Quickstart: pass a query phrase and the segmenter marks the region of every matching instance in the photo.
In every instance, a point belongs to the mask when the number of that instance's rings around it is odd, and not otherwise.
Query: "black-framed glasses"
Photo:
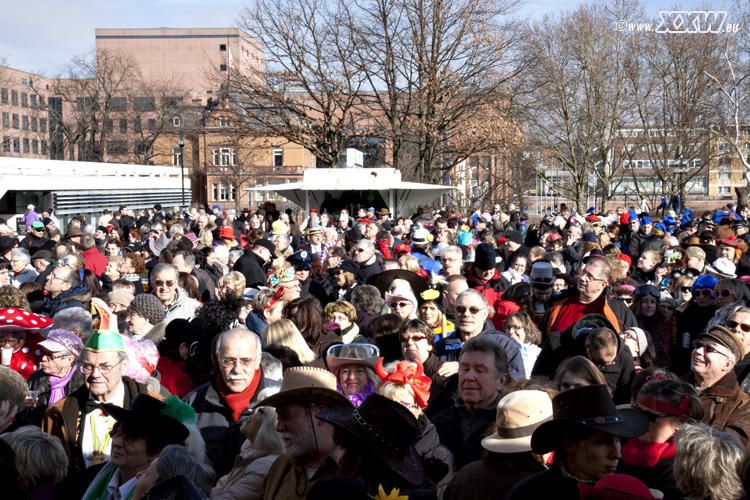
[[[689,286],[685,287],[680,287],[680,291],[681,290],[683,294],[686,293],[691,293],[691,287]]]
[[[632,297],[621,297],[621,300],[628,305],[633,304],[634,300]]]
[[[700,348],[703,348],[705,353],[708,354],[716,353],[728,358],[730,357],[716,348],[704,342],[699,339],[695,339],[691,344],[694,351]]]
[[[466,308],[468,307],[462,306],[456,306],[455,309],[457,314],[461,314],[462,315],[464,314],[468,311],[472,316],[476,316],[479,312],[485,309],[486,308],[480,308],[473,306]]]
[[[161,287],[166,285],[168,288],[172,288],[175,284],[176,282],[172,280],[162,281],[164,280],[155,280],[154,282],[154,286],[157,287]]]
[[[750,333],[750,324],[743,324],[733,320],[730,320],[726,322],[726,326],[731,329],[735,329],[739,327],[742,331],[746,333]]]

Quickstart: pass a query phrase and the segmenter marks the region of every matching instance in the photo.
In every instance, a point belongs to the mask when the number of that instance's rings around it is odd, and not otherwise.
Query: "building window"
[[[220,71],[226,71],[227,69],[227,68],[226,64],[220,64]]]
[[[177,117],[173,117],[173,126],[178,127],[182,126],[181,125],[181,120],[179,116],[175,116]]]
[[[227,201],[228,197],[228,188],[227,184],[223,181],[221,181],[219,187],[219,201]]]
[[[23,130],[28,130],[29,128],[29,120],[28,116],[24,115],[22,117],[22,126]]]
[[[39,140],[35,139],[33,140],[32,141],[32,153],[34,154],[38,154],[39,150],[39,146],[38,141]]]
[[[273,166],[277,167],[279,166],[283,166],[283,149],[274,149],[273,152]]]
[[[181,166],[181,160],[182,154],[180,150],[173,150],[172,161],[172,165],[175,166]]]
[[[105,119],[104,122],[104,131],[107,133],[113,133],[113,120],[109,119]]]
[[[150,156],[150,146],[149,141],[136,141],[134,145],[134,154],[139,155]]]
[[[13,139],[13,152],[16,153],[20,153],[20,141],[18,138],[14,138],[16,139]]]
[[[731,180],[731,173],[727,172],[722,172],[718,173],[718,180]]]
[[[228,118],[223,117],[219,117],[219,126],[222,127],[229,127],[230,125],[230,119]]]
[[[31,120],[31,128],[32,132],[37,132],[38,130],[38,121],[37,117],[32,117]]]
[[[26,78],[22,78],[21,81],[22,85],[28,85],[28,80]]]
[[[14,106],[18,106],[18,93],[16,90],[12,90],[11,93],[11,105]]]
[[[157,128],[156,123],[156,119],[150,118],[147,122],[148,130],[154,130]]]
[[[219,49],[221,51],[226,51],[226,44],[220,44]]]
[[[23,153],[28,154],[30,151],[30,143],[28,138],[24,138],[23,141]]]
[[[19,115],[17,114],[13,114],[12,117],[12,128],[17,130],[18,128],[19,130]]]
[[[8,104],[8,91],[6,88],[2,88],[1,90],[0,88],[0,103],[4,104]]]
[[[232,185],[230,191],[230,200],[233,201],[236,199],[236,186]]]
[[[6,129],[10,127],[10,117],[9,113],[3,111],[2,116],[2,126],[5,130]]]
[[[141,124],[140,119],[135,119],[133,125],[133,129],[134,133],[141,133]]]
[[[28,106],[28,97],[27,93],[23,92],[21,94],[21,106],[25,108],[29,107]]]
[[[111,112],[123,112],[127,111],[127,101],[125,97],[113,97],[111,103]]]
[[[127,154],[127,141],[107,141],[107,154],[113,156],[121,156]]]
[[[42,133],[46,133],[47,131],[47,120],[43,118],[40,118],[39,122],[40,126],[40,132]]]
[[[3,139],[3,150],[5,153],[9,153],[11,150],[10,144],[10,140],[9,138],[4,136]]]
[[[223,148],[219,149],[213,149],[213,166],[223,166],[234,165],[234,155],[232,155],[232,150],[229,148]]]
[[[150,112],[155,111],[155,107],[154,100],[149,97],[135,97],[133,100],[133,107],[134,111],[141,112]]]
[[[30,101],[32,109],[37,107],[37,95],[33,94],[30,97]]]
[[[719,186],[718,189],[718,194],[731,194],[731,187],[729,186]]]
[[[125,119],[120,119],[119,122],[119,130],[121,134],[126,134],[127,132],[127,120]]]
[[[47,142],[44,140],[42,140],[41,143],[41,153],[42,155],[46,155],[47,153]]]
[[[212,201],[217,201],[218,193],[218,185],[215,183],[213,183],[212,186]]]

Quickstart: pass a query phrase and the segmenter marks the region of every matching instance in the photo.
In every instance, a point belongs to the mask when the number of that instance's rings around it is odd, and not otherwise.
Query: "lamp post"
[[[684,193],[683,174],[689,172],[689,168],[687,166],[687,161],[683,159],[683,155],[679,155],[678,161],[679,167],[674,170],[674,172],[679,174],[679,183],[680,205],[680,210],[684,209]]]
[[[184,210],[185,206],[186,208],[185,201],[184,175],[184,158],[183,154],[185,142],[184,139],[184,133],[179,131],[179,137],[178,144],[180,148],[180,155],[181,177],[182,206]]]

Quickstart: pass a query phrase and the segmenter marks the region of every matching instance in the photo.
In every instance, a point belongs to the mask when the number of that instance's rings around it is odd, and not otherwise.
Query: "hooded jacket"
[[[90,304],[91,296],[84,284],[79,285],[61,293],[55,299],[49,298],[44,302],[42,309],[42,314],[52,319],[56,313],[62,310],[73,307],[79,307],[87,309]]]
[[[589,333],[594,329],[607,328],[614,331],[612,323],[604,316],[596,314],[589,314],[564,331],[551,333],[543,344],[531,375],[539,375],[552,377],[561,363],[565,360],[578,355],[587,357],[585,343]],[[630,389],[635,373],[634,363],[632,353],[622,340],[619,335],[615,335],[617,342],[617,353],[613,364],[605,366],[598,367],[613,394],[613,398],[616,404],[623,404],[631,401]]]

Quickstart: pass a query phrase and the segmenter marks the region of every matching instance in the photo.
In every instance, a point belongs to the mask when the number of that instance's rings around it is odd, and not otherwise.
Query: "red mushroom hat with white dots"
[[[20,308],[0,308],[0,331],[10,331],[37,330],[50,327],[53,323],[53,319],[26,311]]]

